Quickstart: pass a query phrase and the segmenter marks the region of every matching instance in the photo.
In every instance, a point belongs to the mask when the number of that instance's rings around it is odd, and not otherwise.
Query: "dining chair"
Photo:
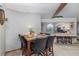
[[[52,52],[52,56],[54,56],[54,52],[53,52],[53,42],[54,42],[54,38],[56,38],[54,36],[48,36],[48,38],[47,38],[47,42],[46,42],[46,55],[49,55],[48,52]],[[52,48],[52,49],[51,49]],[[52,51],[51,51],[52,50]]]
[[[21,42],[21,49],[23,48],[23,43]],[[20,41],[22,40],[20,39],[21,35],[19,34],[18,34]]]
[[[50,35],[50,33],[45,33],[46,35]]]
[[[67,42],[71,44],[72,44],[72,37],[65,37],[67,38]]]
[[[25,52],[27,47],[27,43],[25,39],[22,35],[19,35],[19,36],[21,43],[22,55],[25,55]]]
[[[64,40],[63,37],[59,36],[55,37],[57,38],[57,43],[61,43],[64,44]]]
[[[44,51],[45,53],[45,49],[47,38],[36,38],[35,42],[32,46],[33,53],[36,55],[43,55],[41,56],[45,55]]]

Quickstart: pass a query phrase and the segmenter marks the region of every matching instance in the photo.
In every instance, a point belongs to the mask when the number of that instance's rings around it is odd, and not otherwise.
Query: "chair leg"
[[[59,43],[59,39],[57,37],[57,43]]]
[[[72,43],[72,38],[68,38],[68,41],[71,45]]]
[[[22,57],[24,54],[24,52],[22,48]]]
[[[21,50],[23,47],[23,43],[21,43]]]
[[[39,55],[44,56],[44,54],[42,53],[36,53],[35,56],[41,56]]]
[[[49,51],[52,52],[52,56],[54,56],[53,47],[51,47],[50,46]]]
[[[52,48],[52,56],[54,56],[53,47]]]
[[[45,52],[41,52],[41,54],[40,52],[41,56],[46,56]]]
[[[49,52],[51,52],[51,48],[52,47],[48,48]]]
[[[53,47],[48,48],[46,50],[46,54],[45,52],[46,56],[51,55],[47,53],[49,52],[48,51],[52,53],[52,56],[54,56]]]
[[[70,42],[72,45],[72,38],[70,38]]]
[[[47,57],[48,55],[48,50],[50,49],[46,49],[45,54]]]
[[[64,41],[64,43],[67,44],[67,38],[65,36]]]
[[[26,52],[26,51],[23,47],[22,50],[22,55],[27,55],[25,54]]]

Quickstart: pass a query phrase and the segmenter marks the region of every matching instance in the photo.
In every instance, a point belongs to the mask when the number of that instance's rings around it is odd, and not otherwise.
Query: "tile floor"
[[[65,45],[61,44],[54,44],[54,55],[57,56],[79,56],[79,43],[74,43],[76,44],[71,44],[73,45],[69,44]],[[17,51],[7,53],[6,56],[22,56],[22,54],[21,50],[17,50]],[[51,55],[50,54],[50,56],[51,56]]]

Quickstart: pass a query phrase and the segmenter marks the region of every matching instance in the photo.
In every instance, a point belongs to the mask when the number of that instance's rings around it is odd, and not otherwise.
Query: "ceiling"
[[[69,3],[69,5],[68,3],[66,7],[65,5],[65,8],[57,15],[63,15],[65,17],[74,17],[78,18],[79,16],[79,3]]]
[[[44,17],[43,18],[51,18],[57,9],[59,7],[60,3],[5,3],[4,5],[7,7],[5,8],[10,10],[19,12],[24,13],[35,13],[40,14]],[[64,8],[58,15],[66,17],[74,17],[79,18],[79,3],[68,3]],[[51,17],[49,17],[49,16],[50,16]]]
[[[6,3],[5,5],[7,9],[8,9],[19,12],[26,13],[35,13],[44,14],[52,12],[50,11],[55,11],[55,10],[58,6],[60,4],[54,3]]]

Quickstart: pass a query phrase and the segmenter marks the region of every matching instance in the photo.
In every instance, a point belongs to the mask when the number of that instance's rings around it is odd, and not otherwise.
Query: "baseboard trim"
[[[8,51],[5,52],[5,55],[8,53],[19,50],[21,50],[21,48],[16,48],[18,49],[15,49]]]
[[[0,51],[0,56],[4,56],[5,54],[5,52]]]

